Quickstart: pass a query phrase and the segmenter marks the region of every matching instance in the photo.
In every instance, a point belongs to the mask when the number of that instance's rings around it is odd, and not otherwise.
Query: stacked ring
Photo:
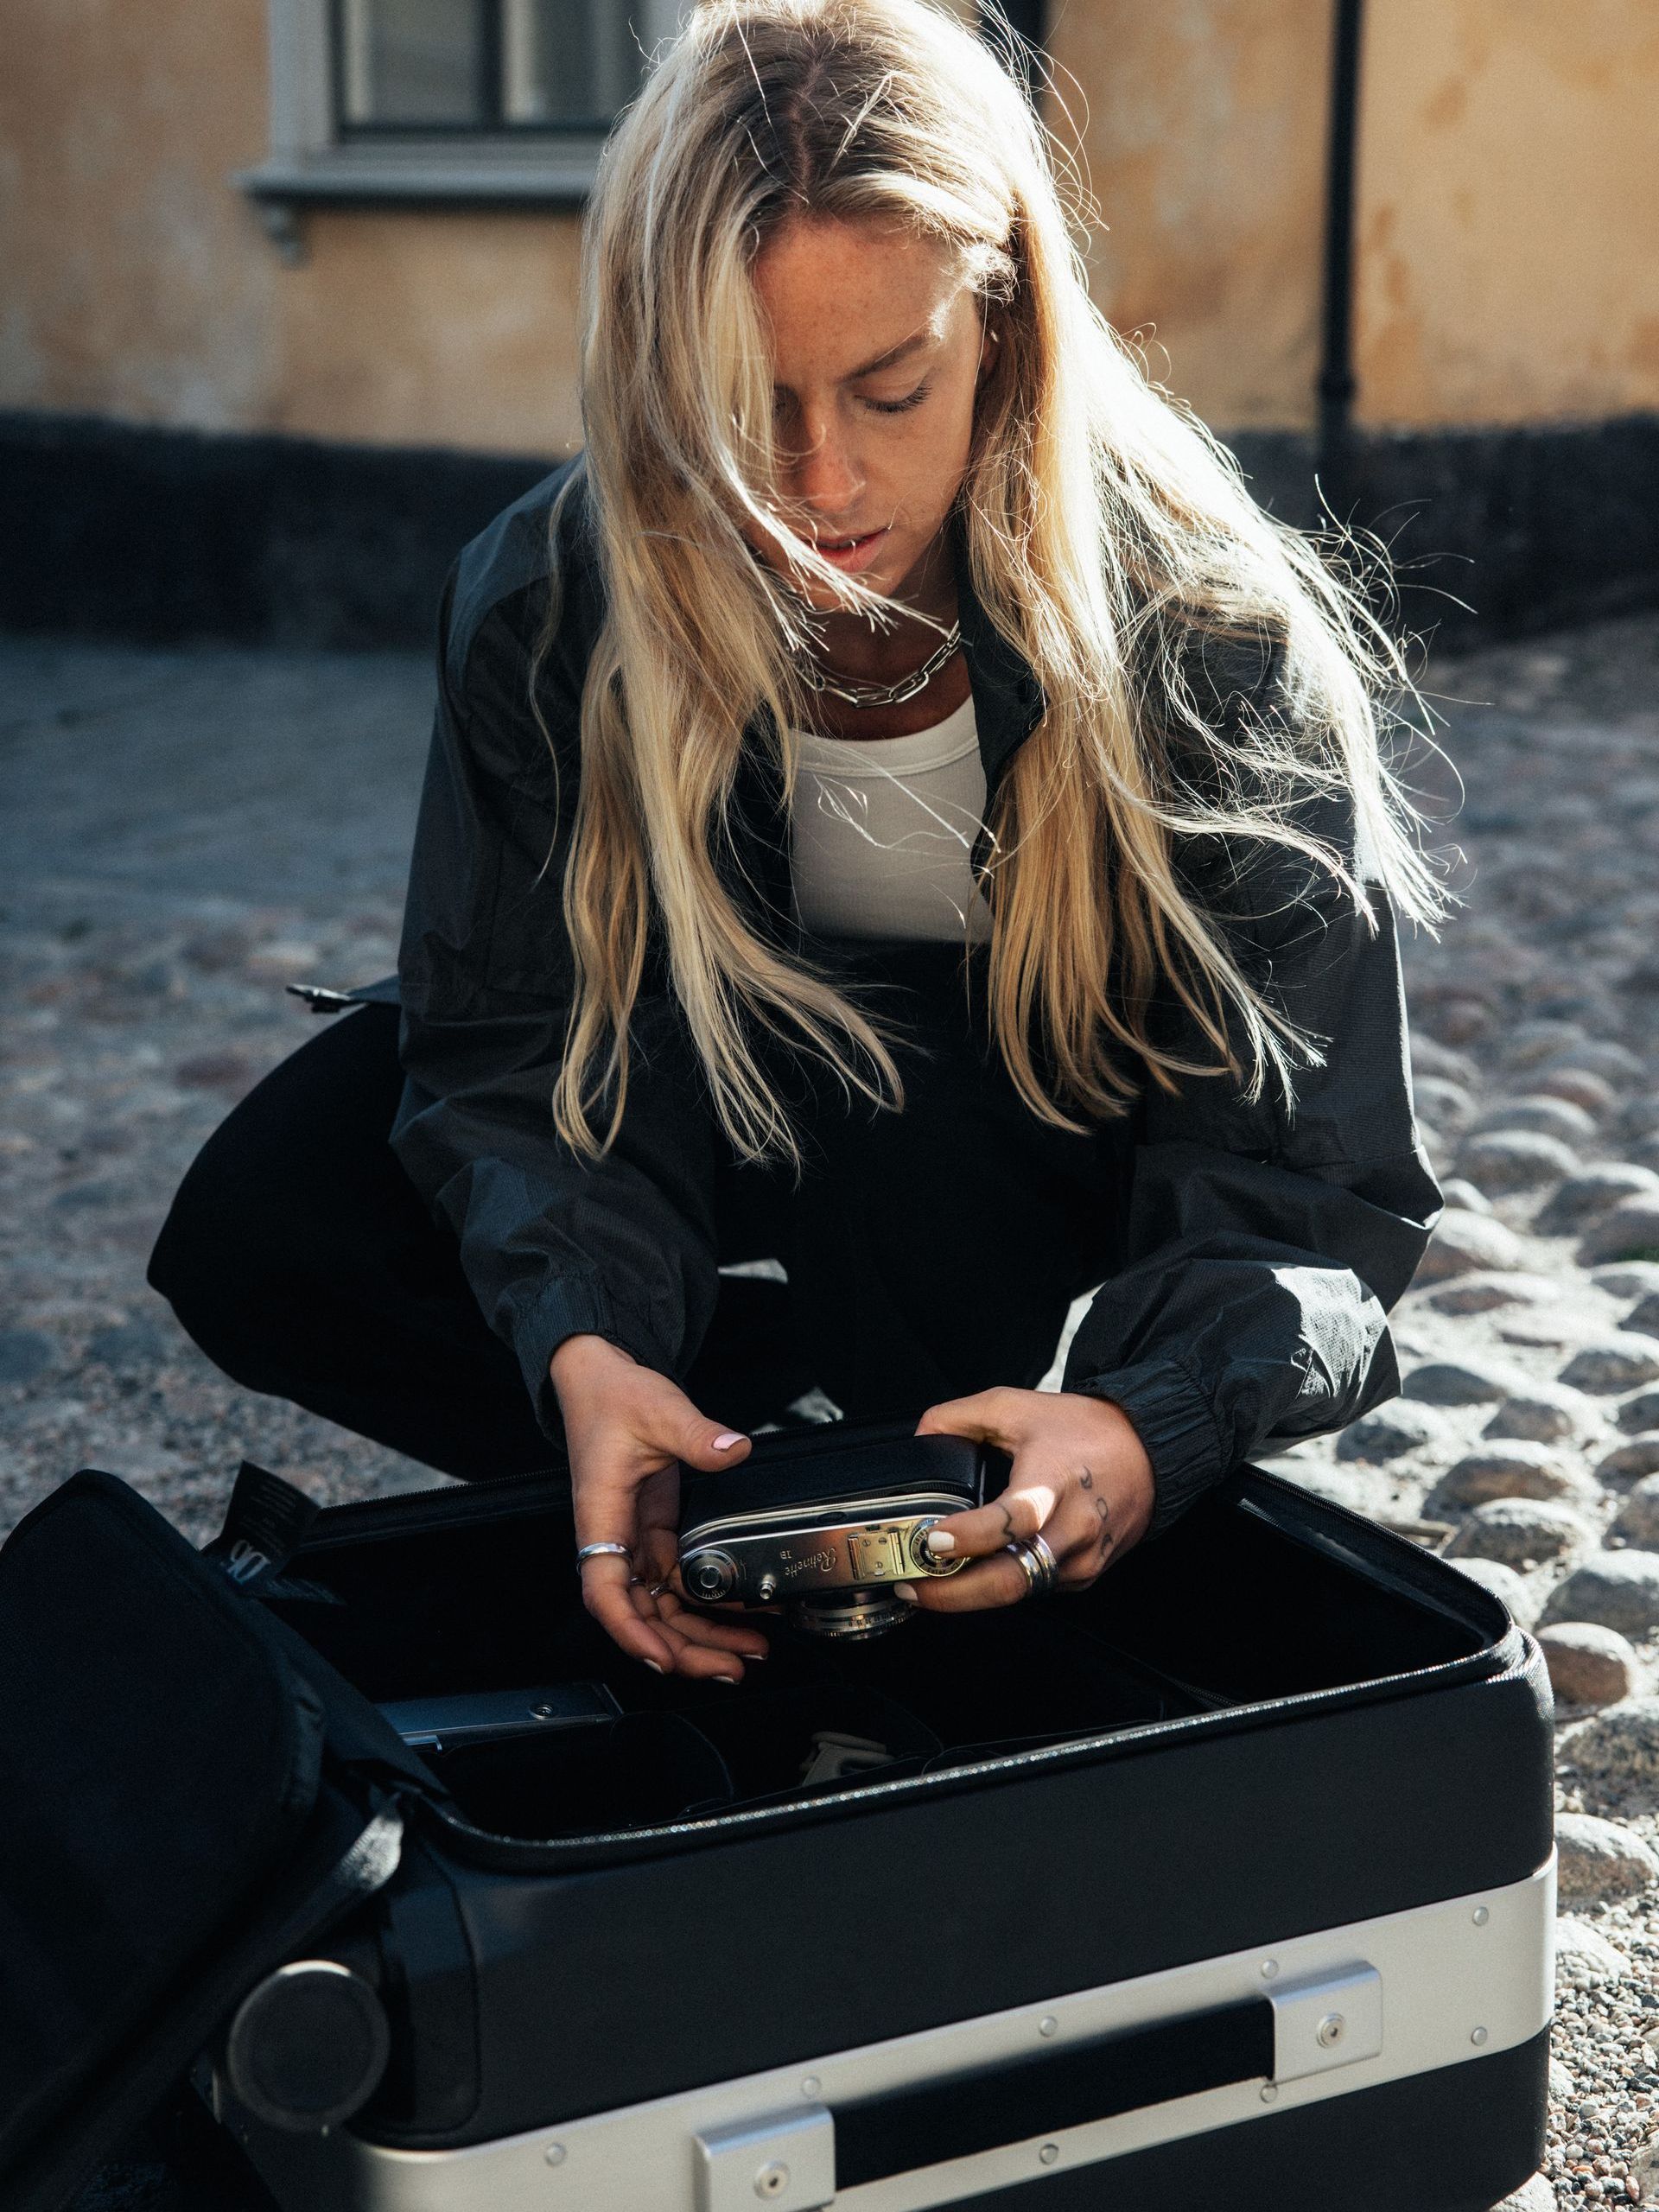
[[[627,1560],[632,1566],[632,1555],[631,1548],[618,1541],[598,1541],[583,1546],[576,1553],[576,1563],[579,1576],[584,1564],[588,1559],[600,1556],[620,1556]]]
[[[1039,1530],[1030,1540],[1014,1540],[1003,1548],[1017,1560],[1027,1576],[1027,1595],[1048,1593],[1058,1586],[1058,1565],[1055,1555]]]

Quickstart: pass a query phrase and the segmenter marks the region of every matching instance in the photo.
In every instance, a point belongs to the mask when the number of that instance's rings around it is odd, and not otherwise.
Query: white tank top
[[[791,819],[793,893],[798,918],[808,934],[869,938],[982,943],[990,936],[991,913],[970,873],[969,855],[982,824],[986,791],[971,696],[943,722],[905,736],[855,743],[797,731],[800,762]]]

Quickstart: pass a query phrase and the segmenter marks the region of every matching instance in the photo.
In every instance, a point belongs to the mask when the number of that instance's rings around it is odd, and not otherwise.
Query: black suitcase
[[[745,2212],[758,2205],[878,2212],[964,2204],[1043,2212],[1269,2207],[1283,2212],[1483,2212],[1534,2171],[1542,2151],[1554,1906],[1549,1691],[1538,1653],[1487,1592],[1410,1544],[1261,1472],[1244,1471],[1084,1592],[972,1616],[925,1616],[863,1644],[787,1635],[740,1688],[658,1680],[617,1654],[575,1603],[569,1510],[557,1484],[526,1478],[327,1510],[275,1573],[246,1541],[204,1558],[114,1478],[82,1473],[33,1512],[0,1553],[0,2201],[10,2212],[55,2212],[188,2070],[284,2212]],[[480,1738],[477,1699],[511,1690],[546,1708],[522,1734]],[[387,1719],[435,1697],[419,1751]]]

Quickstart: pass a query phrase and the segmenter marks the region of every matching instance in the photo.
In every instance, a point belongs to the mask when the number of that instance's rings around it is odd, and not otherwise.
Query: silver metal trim
[[[862,1510],[857,1497],[838,1497],[816,1505],[760,1508],[749,1512],[721,1516],[687,1527],[679,1538],[682,1553],[727,1540],[732,1534],[813,1532],[836,1526],[882,1525],[930,1512],[946,1516],[969,1510],[960,1497],[944,1492],[922,1491],[868,1499],[869,1510]]]
[[[1358,1963],[1348,1970],[1303,1977],[1287,1983],[1275,1980],[1267,1992],[1274,2018],[1274,2065],[1271,2078],[1276,2085],[1343,2068],[1377,2056],[1383,2049],[1383,1996],[1382,1979],[1374,1966]]]
[[[697,2212],[754,2212],[757,2205],[773,2205],[781,2212],[821,2212],[835,2196],[834,2132],[831,2113],[823,2106],[813,2106],[732,2127],[710,2130],[693,2140]]]
[[[1512,2049],[1541,2031],[1552,2012],[1554,1856],[1534,1875],[1508,1885],[981,2017],[461,2151],[414,2153],[368,2143],[345,2128],[322,2139],[280,2137],[228,2114],[284,2212],[698,2212],[695,2145],[793,2108],[805,2114],[904,2086],[1008,2063],[1028,2052],[1164,2020],[1260,1993],[1284,2004],[1285,2036],[1272,2111],[1277,2113]],[[835,2199],[838,2212],[918,2212],[1264,2116],[1263,2084],[1247,2082],[844,2191]],[[1300,2070],[1301,2037],[1345,2003],[1313,1993],[1339,1986],[1357,2021],[1371,1999],[1368,1974],[1386,1991],[1386,2030],[1376,2050]]]

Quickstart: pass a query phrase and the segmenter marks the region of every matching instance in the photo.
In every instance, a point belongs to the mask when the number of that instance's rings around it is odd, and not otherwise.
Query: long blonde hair
[[[981,41],[932,0],[703,0],[610,137],[588,213],[583,270],[584,482],[607,604],[582,698],[580,785],[563,894],[577,982],[554,1111],[561,1135],[590,1156],[613,1141],[626,1103],[630,1027],[654,924],[716,1115],[741,1156],[800,1158],[755,1048],[767,1033],[821,1056],[851,1090],[892,1105],[903,1096],[884,1028],[810,963],[762,940],[728,888],[734,787],[744,742],[771,746],[787,794],[809,702],[795,665],[804,604],[752,552],[742,525],[767,531],[783,565],[881,620],[892,606],[817,556],[785,524],[766,341],[750,270],[760,244],[792,214],[908,224],[949,251],[995,321],[998,365],[981,390],[959,508],[973,588],[991,624],[1033,668],[1046,706],[1008,764],[991,808],[986,1010],[1000,1055],[1030,1110],[1065,1129],[1122,1111],[1142,1085],[1227,1073],[1251,1095],[1319,1053],[1245,975],[1221,925],[1191,897],[1176,855],[1182,836],[1250,837],[1302,855],[1367,913],[1363,874],[1413,917],[1432,918],[1439,895],[1379,750],[1374,697],[1404,675],[1381,626],[1310,543],[1259,510],[1229,455],[1160,391],[1094,306],[1046,133],[1010,72]],[[1281,710],[1228,719],[1190,672],[1193,635],[1241,635],[1278,649],[1285,675]],[[1321,841],[1298,823],[1309,798],[1336,798],[1351,810],[1351,840]],[[1184,1054],[1154,1035],[1154,1000],[1173,992],[1203,1049]]]

